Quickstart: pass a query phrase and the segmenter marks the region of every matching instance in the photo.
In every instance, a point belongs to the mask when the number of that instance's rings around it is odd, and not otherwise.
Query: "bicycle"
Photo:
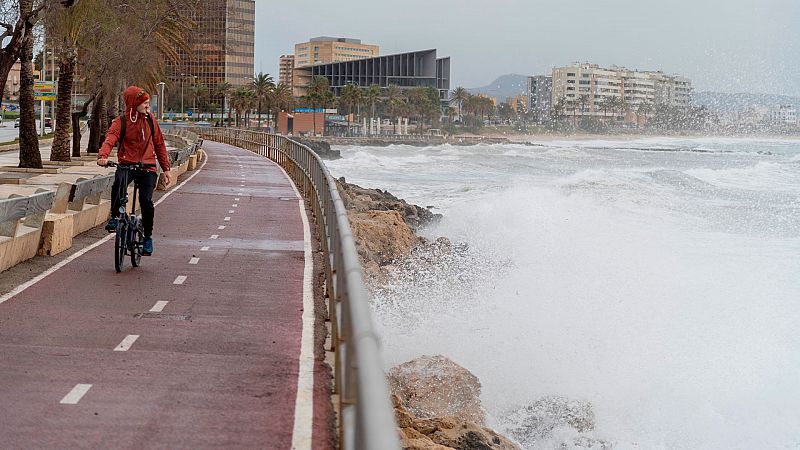
[[[120,184],[120,201],[118,222],[115,241],[115,268],[117,273],[122,272],[125,256],[129,254],[132,267],[139,267],[143,253],[144,235],[142,220],[135,212],[136,208],[136,199],[138,191],[138,183],[134,181],[133,197],[131,213],[127,213],[128,193],[128,173],[132,170],[145,170],[156,165],[139,163],[133,164],[121,164],[109,161],[106,167],[117,167],[117,171],[122,170],[124,174]]]

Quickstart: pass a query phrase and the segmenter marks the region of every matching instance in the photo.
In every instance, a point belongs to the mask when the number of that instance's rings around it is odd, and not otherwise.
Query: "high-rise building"
[[[187,36],[188,53],[182,49],[178,50],[181,60],[176,64],[169,64],[168,69],[172,91],[168,96],[171,104],[176,105],[176,92],[191,92],[193,86],[202,85],[206,86],[209,93],[208,100],[222,107],[222,97],[218,94],[216,89],[219,84],[226,82],[235,87],[245,85],[250,82],[254,74],[255,0],[204,0],[201,7],[190,12],[190,17],[197,25]],[[194,101],[195,106],[202,107]],[[188,104],[184,109],[192,105]]]
[[[636,112],[641,108],[654,107],[658,105],[664,105],[672,107],[689,107],[691,100],[691,81],[686,77],[668,75],[657,71],[636,71],[621,67],[602,68],[595,64],[576,63],[569,66],[554,68],[552,74],[552,88],[551,103],[568,115],[605,117],[609,115],[617,117],[626,115],[626,111]]]
[[[281,55],[279,63],[279,83],[292,87],[293,70],[295,66],[295,59],[294,55]]]
[[[552,93],[552,76],[539,75],[537,76],[529,76],[527,82],[525,112],[535,115],[537,121],[541,122],[546,120],[550,114],[550,109]]]
[[[295,45],[295,67],[301,67],[319,64],[323,64],[356,60],[375,57],[379,56],[379,46],[368,44],[362,44],[360,39],[342,38],[322,36],[310,39],[308,42],[300,43]]]
[[[798,117],[796,109],[793,105],[780,105],[769,112],[769,120],[772,124],[779,125],[798,125]]]

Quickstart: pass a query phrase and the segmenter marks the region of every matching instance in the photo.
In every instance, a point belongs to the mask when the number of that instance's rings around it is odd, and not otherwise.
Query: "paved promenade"
[[[314,350],[314,318],[310,237],[301,200],[282,170],[270,161],[234,147],[207,141],[204,146],[209,157],[202,169],[161,199],[156,209],[154,256],[142,258],[142,266],[115,273],[113,262],[113,240],[107,239],[13,296],[0,296],[0,440],[4,448],[262,448],[273,449],[329,448],[331,415],[326,370]]]

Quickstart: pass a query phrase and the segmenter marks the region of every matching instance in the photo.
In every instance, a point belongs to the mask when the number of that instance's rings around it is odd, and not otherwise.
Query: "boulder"
[[[481,384],[478,378],[467,370],[446,357],[439,355],[435,356],[422,356],[393,368],[387,373],[392,393],[398,396],[403,405],[416,418],[429,418],[454,417],[461,421],[484,425],[486,420],[486,414],[480,403]]]
[[[350,212],[348,216],[363,269],[369,274],[397,260],[410,254],[412,249],[422,242],[422,238],[418,237],[414,232],[403,220],[398,211],[368,211],[364,212]]]
[[[403,405],[399,396],[393,394],[392,399],[400,432],[401,442],[404,450],[520,450],[518,446],[506,438],[489,429],[467,421],[452,417],[421,419],[415,418]]]
[[[387,191],[383,191],[379,189],[367,189],[354,184],[347,183],[344,177],[337,179],[337,185],[341,197],[347,209],[362,212],[374,210],[385,211],[397,211],[408,225],[415,230],[435,222],[440,219],[441,215],[432,213],[429,209],[408,203],[404,200],[399,199]]]
[[[595,427],[595,416],[590,402],[570,399],[557,396],[547,396],[511,412],[505,415],[502,421],[507,424],[505,431],[509,436],[526,446],[533,446],[540,442],[553,439],[556,430],[573,430],[573,437],[578,433],[584,433],[593,431]],[[609,442],[583,435],[569,438],[569,445],[565,443],[560,444],[566,448],[583,448],[604,449],[613,447]]]

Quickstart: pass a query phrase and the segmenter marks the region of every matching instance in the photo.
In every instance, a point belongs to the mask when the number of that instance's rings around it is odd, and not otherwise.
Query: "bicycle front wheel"
[[[144,239],[143,228],[140,221],[131,234],[130,245],[130,255],[131,263],[133,267],[139,267],[142,255]]]
[[[124,263],[125,251],[127,243],[126,234],[126,230],[124,225],[120,225],[120,226],[117,230],[115,241],[115,268],[118,273],[122,270]]]

